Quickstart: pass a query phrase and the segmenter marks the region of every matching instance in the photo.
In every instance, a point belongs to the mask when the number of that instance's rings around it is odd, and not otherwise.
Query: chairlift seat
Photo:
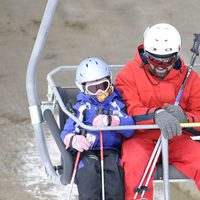
[[[76,101],[76,97],[79,91],[79,89],[74,87],[66,87],[68,88],[61,87],[57,87],[59,93],[64,103],[67,104],[67,102],[69,102],[73,105]],[[175,166],[169,165],[169,181],[177,182],[180,181],[187,181],[188,179],[189,178],[185,176],[174,167]],[[156,167],[156,169],[153,176],[154,176],[154,181],[159,181],[163,180],[163,173],[162,164],[158,164]],[[67,117],[67,115],[63,112],[61,108],[59,106],[59,124],[60,130],[62,130],[65,124]],[[47,123],[48,125],[48,122]]]

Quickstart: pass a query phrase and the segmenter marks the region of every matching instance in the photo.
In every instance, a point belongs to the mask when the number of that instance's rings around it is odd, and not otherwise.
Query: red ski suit
[[[177,95],[182,84],[188,69],[184,64],[184,62],[180,59],[176,63],[177,66],[171,70],[167,76],[162,80],[158,79],[147,70],[148,64],[142,56],[143,47],[141,44],[138,48],[134,59],[127,64],[118,74],[115,80],[115,84],[121,93],[124,101],[126,103],[128,114],[135,117],[136,124],[154,124],[153,117],[155,109],[165,106],[163,103],[174,104]],[[132,200],[134,196],[134,189],[137,188],[141,179],[155,145],[160,135],[160,130],[137,130],[131,138],[123,142],[122,147],[122,163],[125,173],[125,200]],[[186,176],[194,180],[199,190],[200,190],[200,143],[189,139],[192,134],[190,129],[190,131],[184,129],[182,136],[177,136],[169,140],[169,163],[173,165]],[[196,72],[192,71],[188,79],[179,105],[182,107],[190,122],[200,122],[200,78]],[[153,199],[153,177],[148,185],[150,190],[151,191],[145,193],[145,197],[149,200]],[[192,129],[193,134],[200,134],[199,128]]]

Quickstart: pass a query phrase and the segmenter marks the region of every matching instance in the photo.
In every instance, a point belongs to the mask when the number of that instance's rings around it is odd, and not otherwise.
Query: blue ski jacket
[[[102,114],[106,114],[117,115],[120,120],[120,125],[134,125],[135,121],[133,117],[127,115],[125,105],[122,101],[121,95],[115,88],[113,93],[107,98],[103,102],[99,102],[95,96],[90,96],[85,94],[81,92],[77,95],[77,103],[73,107],[76,114],[77,118],[85,124],[91,126],[95,117],[99,114],[99,109],[103,108]],[[117,131],[113,130],[111,131],[103,131],[103,139],[104,149],[110,149],[119,150],[121,142],[123,136],[127,138],[133,135],[134,130],[121,130]],[[65,125],[63,130],[61,133],[61,137],[64,142],[65,135],[73,133],[76,134],[80,134],[81,127],[75,122],[70,118],[68,118]],[[90,150],[100,150],[100,131],[92,131],[88,130],[86,135],[94,136],[95,140]]]

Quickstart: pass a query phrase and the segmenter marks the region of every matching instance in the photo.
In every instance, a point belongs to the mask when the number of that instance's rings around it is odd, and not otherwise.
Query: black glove
[[[178,119],[180,123],[186,123],[188,122],[188,118],[187,117],[180,106],[173,105],[167,104],[165,104],[164,107],[166,111],[172,115],[177,119]]]
[[[180,122],[172,115],[167,112],[163,109],[159,109],[155,111],[154,116],[155,123],[157,124],[161,131],[163,135],[166,139],[170,139],[175,136],[178,135],[179,137],[182,133],[182,129],[180,125]]]

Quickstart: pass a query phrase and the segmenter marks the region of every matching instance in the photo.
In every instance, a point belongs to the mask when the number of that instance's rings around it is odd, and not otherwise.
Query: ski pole
[[[100,133],[100,152],[101,166],[101,170],[102,184],[102,200],[105,200],[105,192],[104,177],[104,156],[103,141],[103,134],[101,130]]]
[[[181,87],[176,98],[174,105],[178,105],[182,96],[184,88],[185,88],[186,82],[187,81],[190,74],[195,61],[197,56],[199,55],[200,47],[200,34],[196,34],[198,33],[194,34],[193,46],[191,50],[193,53],[190,61],[190,65]],[[158,144],[159,142],[158,146],[156,143],[156,145],[152,154],[154,154],[154,150],[156,153],[156,150],[161,148],[161,136],[160,136],[157,142]],[[145,175],[146,176],[142,177],[142,181],[143,180],[140,186],[137,190],[139,190],[142,186],[143,188],[142,184],[144,180],[146,177],[147,172],[145,170]],[[152,160],[150,159],[153,157],[154,159],[154,156],[152,156],[151,155],[149,162],[147,166],[149,168],[148,166],[151,165]],[[149,173],[149,177],[151,177],[153,172],[153,170],[152,169],[152,173]],[[156,156],[157,160],[156,158],[155,164],[157,162],[159,155],[158,157]],[[146,183],[144,188],[148,188],[147,187]],[[144,189],[142,194],[145,193],[146,189],[145,191]],[[166,173],[165,171],[162,173]],[[165,178],[167,179],[166,175]],[[165,185],[167,185],[166,183]],[[137,194],[138,196],[138,193]],[[135,197],[134,198],[135,200]]]
[[[102,191],[102,200],[105,200],[105,191],[104,176],[104,155],[103,140],[103,134],[101,129],[100,132],[100,158],[101,162],[100,160],[101,164],[101,175]],[[103,114],[103,112],[104,108],[102,107],[100,107],[99,110],[98,114]]]
[[[73,171],[72,176],[70,183],[69,196],[68,194],[67,200],[70,200],[71,199],[72,189],[73,191],[74,182],[76,174],[76,173],[78,166],[80,158],[81,153],[79,150],[77,153],[75,162]],[[85,129],[81,129],[81,135],[85,136],[86,134],[86,130]]]
[[[72,189],[73,191],[74,181],[75,177],[78,166],[78,165],[80,158],[81,153],[82,152],[78,151],[76,157],[75,163],[73,171],[71,180],[70,185],[69,194],[67,198],[67,200],[70,200],[71,199]]]
[[[200,34],[196,34],[198,33],[194,34],[194,38],[193,42],[194,40],[193,46],[191,50],[193,53],[191,58],[189,67],[187,73],[185,77],[182,85],[176,98],[176,100],[174,104],[174,105],[178,105],[182,96],[182,94],[186,84],[186,80],[187,81],[190,74],[195,61],[197,56],[199,55],[200,47]]]
[[[159,150],[159,147],[161,142],[161,138],[159,138],[153,151],[147,166],[144,173],[139,185],[137,189],[136,190],[135,197],[134,195],[134,200],[137,198],[138,194],[142,192],[146,189],[148,189],[143,186],[143,183],[145,179],[151,165],[156,155],[156,158]],[[146,187],[148,185],[147,183]]]
[[[153,173],[155,167],[158,159],[160,155],[161,149],[161,145],[159,145],[156,153],[152,164],[151,167],[149,174],[149,177],[148,175],[145,185],[144,189],[145,187],[146,189],[148,185],[151,177]],[[142,192],[141,198],[143,198],[144,195],[146,191],[145,188]]]

